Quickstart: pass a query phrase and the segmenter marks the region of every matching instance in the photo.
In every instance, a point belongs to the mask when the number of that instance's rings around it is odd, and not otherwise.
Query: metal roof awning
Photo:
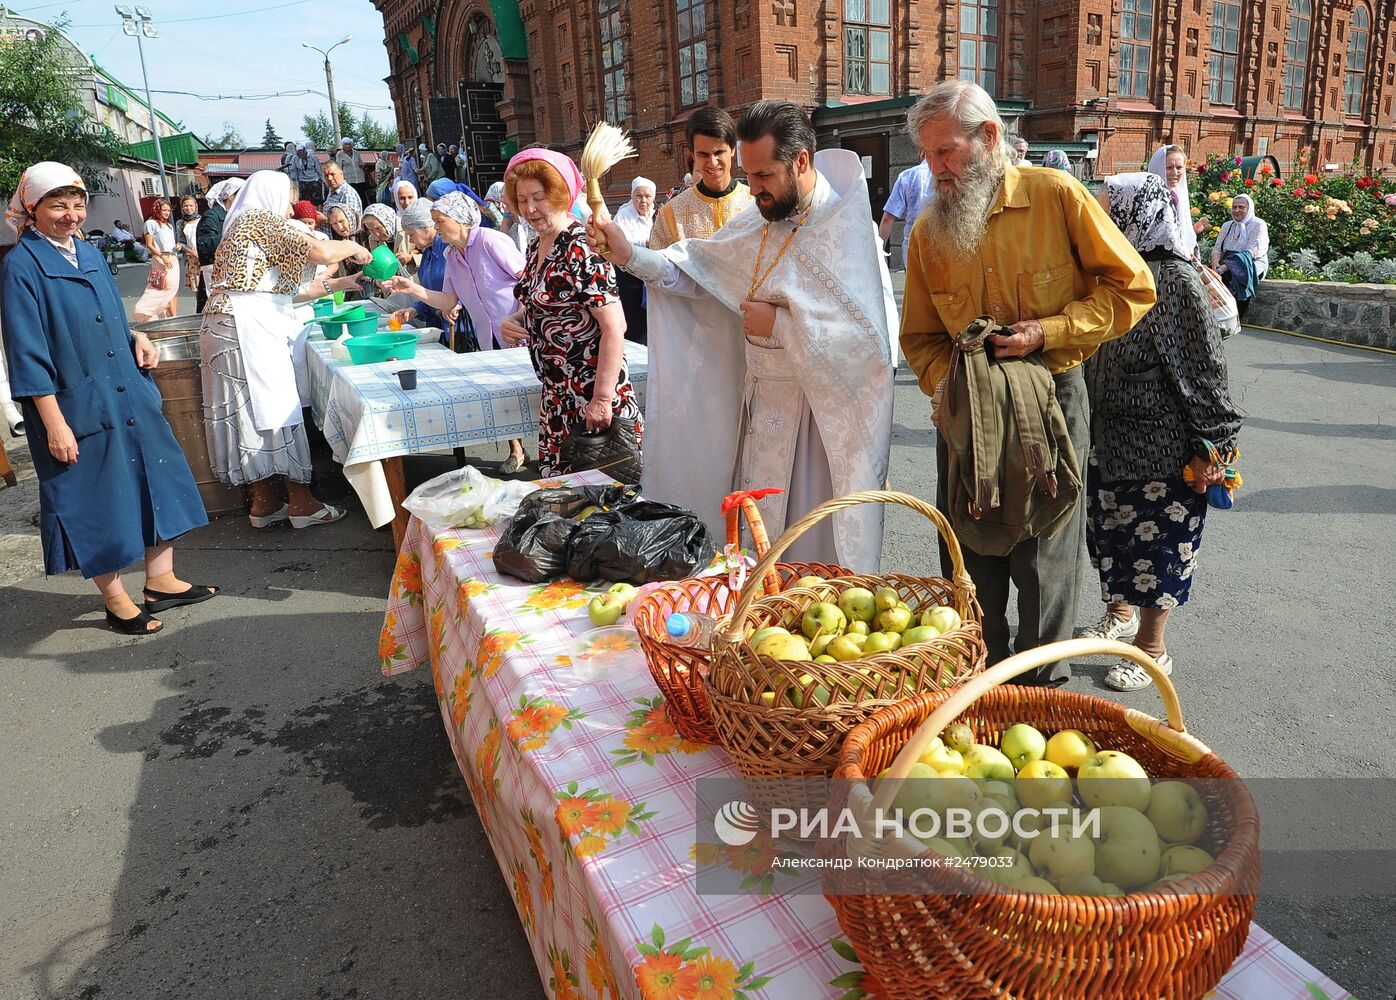
[[[198,164],[201,144],[193,133],[186,132],[168,136],[162,136],[160,140],[160,151],[165,163],[193,166]],[[153,162],[157,162],[155,143],[153,139],[127,145],[122,150],[123,154],[136,158]]]

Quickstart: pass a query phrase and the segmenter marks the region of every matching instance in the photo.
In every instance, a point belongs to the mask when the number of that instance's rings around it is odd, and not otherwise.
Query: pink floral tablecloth
[[[530,586],[496,573],[491,556],[498,531],[453,531],[435,535],[413,517],[396,566],[378,652],[382,673],[396,674],[429,664],[449,740],[514,901],[549,996],[563,1000],[623,998],[694,1000],[857,998],[871,991],[824,897],[783,892],[770,873],[771,844],[759,838],[742,849],[695,843],[695,780],[706,777],[735,778],[735,769],[721,749],[683,741],[664,715],[663,702],[638,649],[583,649],[577,638],[591,628],[584,606],[599,590],[569,580]],[[1259,927],[1253,925],[1246,950],[1214,994],[1218,1000],[1312,1000],[1311,982],[1337,1000],[1348,994]],[[702,853],[749,874],[760,895],[699,897],[694,886],[695,859]],[[599,474],[581,474],[569,482],[609,482]]]

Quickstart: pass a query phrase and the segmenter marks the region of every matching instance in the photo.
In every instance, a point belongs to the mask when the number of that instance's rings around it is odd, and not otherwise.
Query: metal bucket
[[[242,490],[220,482],[213,473],[208,455],[203,409],[202,384],[200,365],[200,329],[202,318],[198,313],[133,325],[133,329],[149,336],[160,355],[160,363],[151,374],[163,398],[162,410],[190,466],[209,518],[245,511]]]

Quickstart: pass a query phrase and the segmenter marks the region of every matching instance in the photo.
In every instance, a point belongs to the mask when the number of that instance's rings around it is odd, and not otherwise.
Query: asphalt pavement
[[[0,495],[0,749],[6,810],[0,829],[0,998],[315,998],[544,997],[527,943],[446,741],[427,672],[382,679],[374,655],[393,559],[389,534],[371,530],[360,511],[325,529],[255,532],[240,518],[223,518],[177,544],[181,575],[225,588],[214,602],[167,614],[164,634],[147,639],[119,639],[103,627],[95,590],[78,577],[42,577],[32,471],[24,484]],[[1396,358],[1248,330],[1227,344],[1233,389],[1248,418],[1242,441],[1245,487],[1234,510],[1209,517],[1193,601],[1174,616],[1168,640],[1188,727],[1246,777],[1396,777],[1391,724],[1396,698],[1390,655],[1396,630],[1387,605],[1396,577]],[[1318,903],[1263,900],[1258,919],[1268,930],[1365,1000],[1394,993],[1396,900],[1360,899]],[[927,402],[904,369],[897,380],[891,485],[924,497],[934,496],[934,440]],[[884,569],[934,574],[935,532],[918,514],[889,511]],[[318,446],[316,488],[326,499],[354,501],[322,443]],[[1071,689],[1102,693],[1103,662],[1078,664]],[[408,461],[414,482],[450,467],[448,458]],[[1113,696],[1153,714],[1162,710],[1155,692]],[[1095,620],[1097,584],[1085,579],[1080,622]],[[140,273],[126,269],[122,292],[138,291]],[[503,460],[503,448],[475,456],[486,465]]]

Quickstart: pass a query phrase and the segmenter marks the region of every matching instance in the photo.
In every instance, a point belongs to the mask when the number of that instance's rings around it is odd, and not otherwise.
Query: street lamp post
[[[341,144],[342,135],[337,112],[331,64],[329,54],[335,48],[352,40],[352,33],[334,44],[328,50],[322,49],[308,43],[302,43],[302,46],[321,53],[324,58],[324,68],[326,76],[331,120],[335,138],[335,145],[331,155],[338,150]]]
[[[126,35],[136,37],[148,110],[150,115],[150,123],[157,159],[162,193],[164,197],[169,198],[170,194],[163,157],[156,111],[152,101],[143,53],[142,37],[157,38],[158,34],[148,8],[141,6],[134,7],[134,15],[131,9],[123,5],[115,5],[115,11],[123,20],[123,31]]]

